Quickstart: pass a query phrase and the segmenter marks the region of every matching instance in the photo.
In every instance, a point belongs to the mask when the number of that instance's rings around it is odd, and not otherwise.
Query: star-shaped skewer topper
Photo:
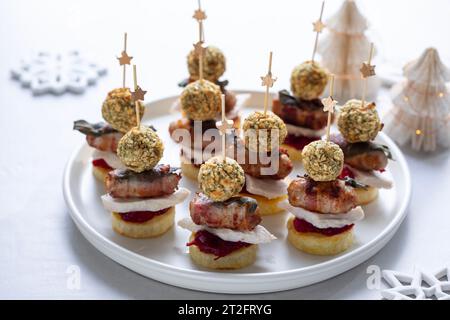
[[[332,98],[332,96],[329,96],[329,97],[322,99],[322,103],[324,106],[323,110],[324,112],[328,112],[332,114],[333,114],[335,110],[335,106],[337,105],[337,101]]]
[[[329,95],[328,97],[321,100],[323,105],[324,105],[323,110],[323,111],[328,113],[327,117],[326,136],[326,141],[330,141],[330,128],[332,120],[332,115],[335,111],[335,107],[337,103],[337,101],[333,99],[332,94],[333,96],[334,88],[334,78],[335,78],[334,74],[330,74],[330,86]]]
[[[141,87],[137,86],[134,92],[131,92],[131,98],[134,103],[138,101],[143,101],[144,99],[144,97],[147,92],[148,91],[143,90]]]
[[[371,65],[370,62],[363,62],[360,69],[361,75],[363,78],[367,78],[375,75],[375,65]]]
[[[133,57],[128,55],[126,51],[122,51],[121,56],[116,58],[118,59],[120,65],[122,66],[125,65],[130,65],[131,61]]]
[[[325,25],[320,18],[319,20],[318,20],[314,22],[313,23],[313,31],[319,33],[321,33],[325,27]]]
[[[222,136],[223,135],[229,133],[230,131],[233,127],[234,121],[229,119],[224,118],[223,120],[219,121],[216,122],[216,126]]]
[[[370,50],[368,60],[362,63],[360,70],[362,79],[363,79],[363,86],[361,102],[361,107],[363,107],[363,109],[365,105],[367,86],[367,78],[375,75],[375,65],[372,65],[371,63],[374,51],[374,46],[372,42],[370,45]]]
[[[274,84],[277,79],[276,77],[272,77],[272,73],[270,72],[264,76],[262,76],[260,77],[262,81],[262,86],[271,87],[273,87]]]
[[[273,87],[273,85],[277,79],[278,78],[272,76],[272,52],[270,52],[269,55],[269,60],[268,71],[266,75],[260,77],[262,81],[261,85],[266,87],[264,99],[264,115],[266,115],[268,107],[269,89],[271,87]]]
[[[314,62],[315,55],[317,50],[319,35],[323,30],[325,28],[325,24],[322,22],[322,18],[323,14],[325,1],[323,1],[322,4],[319,18],[317,21],[313,22],[313,30],[316,34],[315,39],[311,61]]]
[[[220,135],[224,135],[228,133],[233,127],[234,121],[226,118],[225,105],[225,97],[223,93],[221,96],[221,120],[216,122],[216,127],[219,129]]]
[[[206,19],[207,17],[205,11],[201,10],[200,6],[199,5],[199,9],[195,10],[193,17],[195,19],[199,22],[200,22]]]

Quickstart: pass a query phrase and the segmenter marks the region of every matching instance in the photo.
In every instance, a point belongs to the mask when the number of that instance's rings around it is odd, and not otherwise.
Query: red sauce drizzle
[[[338,178],[339,179],[343,179],[347,177],[354,179],[355,177],[355,176],[353,172],[353,171],[346,166],[345,165],[341,173]]]
[[[343,227],[339,228],[327,228],[321,229],[316,227],[305,220],[297,218],[295,218],[294,221],[294,226],[295,230],[301,233],[305,233],[310,232],[319,233],[326,236],[331,236],[339,234],[346,231],[350,229],[355,225],[353,224],[347,225]]]
[[[146,222],[150,220],[156,216],[161,215],[165,213],[170,209],[166,208],[158,211],[136,211],[121,213],[119,213],[122,219],[123,220],[127,222],[138,223],[142,223]]]
[[[243,242],[237,242],[227,241],[223,240],[215,235],[205,230],[201,230],[195,233],[195,238],[191,242],[187,243],[187,246],[196,245],[199,249],[201,251],[208,254],[213,254],[216,256],[215,260],[216,260],[242,248],[250,246],[251,244]]]
[[[288,145],[298,150],[302,150],[306,145],[312,142],[320,139],[319,137],[315,137],[297,136],[292,134],[288,134],[284,140],[284,144]]]
[[[115,168],[110,167],[104,159],[94,159],[92,162],[92,164],[93,166],[98,167],[109,170],[113,170]]]

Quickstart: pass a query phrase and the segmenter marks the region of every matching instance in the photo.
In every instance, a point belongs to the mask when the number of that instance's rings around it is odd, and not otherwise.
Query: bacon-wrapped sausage
[[[179,168],[175,168],[161,164],[150,170],[139,173],[126,169],[118,169],[109,172],[106,178],[106,188],[108,193],[114,198],[144,198],[157,197],[171,194],[177,189],[181,174]]]
[[[300,177],[291,182],[288,188],[288,193],[289,201],[292,206],[300,207],[310,211],[322,213],[345,213],[356,207],[357,203],[356,193],[352,187],[346,185],[344,181],[340,180],[336,180],[327,182],[317,182],[308,177]]]
[[[190,203],[190,214],[194,223],[200,225],[206,225],[213,228],[225,228],[242,231],[252,230],[261,222],[261,218],[259,214],[256,200],[246,197],[234,197],[222,202],[214,202],[205,195],[201,193],[197,193],[194,198]]]
[[[331,135],[330,140],[340,146],[344,153],[344,159],[345,163],[355,168],[366,171],[375,170],[382,170],[386,168],[389,159],[392,158],[389,149],[385,146],[370,142],[349,143],[339,134]]]

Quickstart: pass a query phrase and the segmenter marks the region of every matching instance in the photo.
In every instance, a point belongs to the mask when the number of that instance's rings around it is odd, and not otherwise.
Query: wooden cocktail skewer
[[[322,102],[324,106],[323,111],[328,112],[328,116],[326,132],[326,141],[330,141],[330,131],[332,114],[334,113],[336,104],[337,104],[337,101],[333,99],[332,94],[333,96],[334,86],[334,81],[335,77],[333,73],[330,76],[330,93],[329,97],[322,99]]]
[[[133,71],[134,89],[135,91],[131,93],[132,99],[135,105],[136,119],[137,126],[139,129],[140,125],[140,104],[144,99],[144,97],[147,91],[142,90],[137,83],[137,78],[136,65],[133,65]]]
[[[318,20],[313,23],[313,31],[317,33],[316,34],[314,46],[313,50],[312,57],[311,61],[314,62],[315,55],[317,50],[319,35],[325,27],[324,23],[322,22],[322,18],[323,14],[325,1],[322,2],[322,3],[320,15]]]
[[[207,17],[205,13],[201,8],[201,4],[200,0],[198,0],[198,8],[194,13],[193,18],[197,20],[198,24],[199,32],[198,37],[199,35],[199,39],[198,42],[194,44],[195,51],[199,58],[199,79],[202,80],[203,78],[203,66],[204,46],[203,48],[204,40],[204,35],[203,22]]]
[[[205,11],[202,10],[201,6],[201,2],[202,1],[198,0],[198,8],[194,13],[193,18],[197,20],[199,25],[199,41],[200,41],[204,42],[204,38],[203,19],[204,21],[207,17]]]
[[[370,47],[369,57],[367,62],[363,62],[360,69],[361,75],[363,79],[364,83],[363,84],[363,89],[361,101],[361,107],[364,107],[365,103],[367,87],[367,78],[375,75],[375,65],[371,65],[371,61],[373,56],[374,46],[371,42]]]
[[[123,65],[123,76],[122,87],[125,88],[126,86],[126,65],[130,65],[132,57],[133,56],[128,56],[127,51],[127,33],[124,33],[124,48],[121,54],[121,57],[118,57],[119,63],[122,67]]]
[[[226,157],[226,135],[229,129],[233,128],[234,121],[229,119],[226,119],[225,104],[225,96],[223,93],[221,96],[221,121],[216,122],[216,126],[219,130],[220,134],[222,137],[222,153],[223,161],[225,161]]]
[[[260,77],[262,81],[262,86],[265,86],[266,88],[264,102],[264,115],[266,115],[268,107],[269,88],[273,86],[274,82],[278,79],[276,77],[274,78],[273,79],[271,70],[272,66],[272,52],[270,52],[269,56],[269,60],[268,73],[264,76]]]

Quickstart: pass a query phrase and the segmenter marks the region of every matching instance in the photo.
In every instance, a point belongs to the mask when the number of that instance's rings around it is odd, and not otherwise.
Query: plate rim
[[[225,273],[213,271],[193,270],[179,267],[142,256],[123,247],[105,237],[86,221],[77,207],[71,194],[70,177],[76,159],[83,149],[88,147],[84,141],[72,152],[65,166],[63,177],[63,195],[71,217],[82,234],[95,248],[113,260],[140,274],[158,281],[185,288],[203,291],[221,293],[244,294],[281,291],[296,288],[323,281],[346,271],[364,262],[383,248],[396,232],[406,216],[412,189],[409,167],[403,154],[397,145],[384,133],[380,132],[382,139],[392,148],[404,175],[406,189],[405,194],[395,215],[389,223],[377,236],[367,243],[341,256],[309,266],[295,269],[279,271],[251,273]],[[208,284],[200,285],[205,281],[212,280],[226,286],[226,288],[211,288]],[[178,96],[170,96],[152,101],[146,104],[154,104],[172,101]],[[234,90],[238,93],[263,94],[261,91],[245,90]],[[269,289],[271,282],[288,281],[282,286],[280,285]],[[305,280],[295,283],[296,279],[315,275],[316,279]],[[232,288],[236,283],[243,284],[243,280],[249,288],[237,287],[234,291]],[[251,283],[256,279],[264,278],[264,284],[257,284]],[[172,281],[171,276],[175,276],[177,281]],[[148,273],[140,268],[148,269]]]

